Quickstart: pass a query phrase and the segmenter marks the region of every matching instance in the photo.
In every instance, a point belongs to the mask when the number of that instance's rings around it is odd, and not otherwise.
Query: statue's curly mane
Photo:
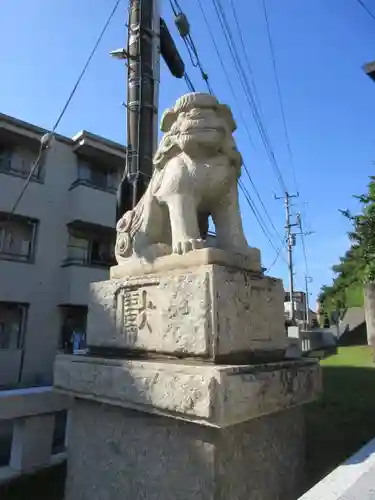
[[[161,129],[164,133],[153,159],[155,169],[161,170],[169,160],[182,152],[178,139],[180,132],[180,124],[177,119],[181,112],[188,111],[194,108],[211,108],[225,121],[227,134],[225,138],[216,151],[216,155],[222,155],[227,156],[231,165],[239,171],[242,164],[242,157],[237,148],[232,134],[237,129],[230,109],[227,105],[220,104],[214,96],[208,96],[207,94],[193,93],[189,93],[178,99],[174,107],[165,111],[161,120]]]

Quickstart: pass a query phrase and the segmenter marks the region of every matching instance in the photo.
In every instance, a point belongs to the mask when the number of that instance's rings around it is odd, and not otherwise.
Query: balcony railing
[[[38,387],[32,388],[0,391],[0,424],[5,421],[13,421],[13,431],[11,439],[11,446],[10,457],[7,464],[0,464],[0,487],[6,483],[13,481],[23,475],[33,473],[41,469],[59,464],[66,460],[64,441],[56,454],[53,449],[53,440],[56,429],[55,424],[55,416],[70,408],[71,399],[66,396],[54,392],[52,387]],[[6,440],[7,436],[1,435],[2,439]]]
[[[76,180],[71,184],[70,189],[71,190],[78,186],[85,186],[102,191],[108,192],[109,193],[116,194],[117,190],[117,187],[113,185],[105,183],[106,182],[102,183],[95,182],[89,179],[80,179],[80,178]]]
[[[25,160],[20,160],[17,162],[13,161],[12,158],[4,158],[0,156],[0,173],[4,173],[10,175],[23,178],[28,178],[33,167],[33,163]],[[35,170],[31,176],[31,180],[38,182],[43,182],[42,169],[40,167]]]
[[[103,267],[107,268],[111,266],[116,264],[115,257],[109,253],[109,251],[101,256],[96,256],[91,255],[88,249],[83,248],[72,245],[68,245],[67,250],[67,256],[62,264],[67,265],[79,265],[93,267]]]

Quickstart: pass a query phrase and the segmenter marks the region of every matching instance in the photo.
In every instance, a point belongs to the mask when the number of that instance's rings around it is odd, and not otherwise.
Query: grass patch
[[[314,484],[353,454],[362,446],[375,437],[375,366],[372,360],[372,349],[367,346],[356,346],[354,347],[341,347],[336,355],[321,361],[323,376],[323,394],[319,400],[306,406],[307,432],[307,462],[308,488]]]
[[[366,367],[375,369],[375,366],[372,360],[372,348],[368,346],[354,346],[350,347],[339,347],[337,355],[332,356],[320,362],[323,369],[323,371],[325,367],[349,367],[366,368]]]

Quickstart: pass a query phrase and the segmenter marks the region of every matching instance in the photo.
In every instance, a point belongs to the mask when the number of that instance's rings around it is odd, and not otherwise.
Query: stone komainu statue
[[[236,147],[232,134],[236,127],[230,108],[218,102],[214,96],[202,93],[189,93],[178,99],[174,107],[165,111],[161,120],[161,129],[164,133],[153,160],[154,171],[146,192],[134,209],[125,213],[117,224],[116,257],[119,264],[132,257],[150,259],[173,252],[181,254],[203,246],[208,227],[208,217],[212,216],[216,229],[217,248],[247,255],[248,246],[244,236],[239,208],[237,181],[240,174],[242,158]]]

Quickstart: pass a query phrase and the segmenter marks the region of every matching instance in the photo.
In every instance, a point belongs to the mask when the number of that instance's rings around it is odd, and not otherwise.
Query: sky
[[[363,72],[362,65],[375,59],[375,22],[355,0],[267,0],[268,14],[297,183],[295,183],[284,130],[262,4],[262,0],[221,0],[238,47],[240,39],[233,15],[232,1],[241,25],[241,31],[251,63],[262,115],[276,159],[288,189],[292,194],[298,189],[300,196],[293,200],[293,213],[302,212],[306,230],[314,232],[305,238],[313,304],[322,284],[330,284],[333,278],[331,267],[348,248],[347,231],[351,228],[338,209],[358,210],[358,202],[352,197],[365,191],[375,156],[375,85]],[[0,5],[0,112],[49,129],[53,126],[114,4],[114,0],[1,0]],[[260,195],[279,233],[283,235],[285,219],[283,201],[273,199],[283,193],[264,148],[239,80],[211,0],[201,0],[236,94],[234,99],[219,62],[197,0],[180,0],[180,5],[189,18],[192,35],[213,89],[220,101],[232,107],[238,126],[236,141]],[[112,21],[57,131],[69,137],[83,129],[124,144],[126,136],[126,113],[122,103],[126,101],[126,69],[123,63],[109,57],[109,52],[126,45],[127,0],[123,0]],[[277,253],[264,235],[245,200],[241,197],[241,210],[248,243],[261,249],[263,266],[270,267]],[[191,65],[188,55],[175,27],[169,0],[161,0],[162,14],[186,63],[186,69],[197,90],[206,91],[198,70]],[[188,91],[185,82],[172,77],[162,61],[161,66],[160,111],[174,104],[175,99]],[[300,237],[294,250],[296,289],[303,289],[306,272]],[[283,279],[288,289],[288,270],[283,252],[269,274]],[[261,209],[248,178],[243,174],[243,181]],[[243,118],[251,135],[252,144],[245,129]],[[274,235],[274,247],[280,243]],[[371,1],[366,4],[375,11]]]

